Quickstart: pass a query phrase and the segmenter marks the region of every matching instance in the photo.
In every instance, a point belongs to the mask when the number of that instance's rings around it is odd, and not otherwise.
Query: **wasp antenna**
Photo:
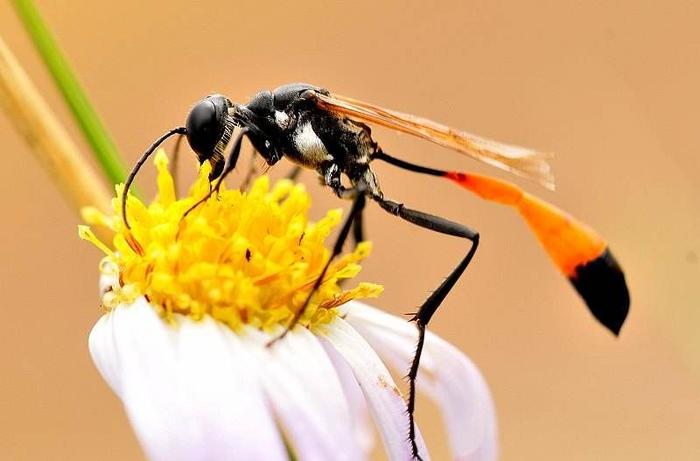
[[[149,156],[169,137],[177,134],[184,135],[186,134],[186,127],[178,127],[169,131],[160,137],[144,152],[131,171],[124,184],[124,188],[121,199],[122,217],[124,223],[127,229],[130,229],[130,225],[127,218],[126,205],[128,192],[133,181],[136,175]]]

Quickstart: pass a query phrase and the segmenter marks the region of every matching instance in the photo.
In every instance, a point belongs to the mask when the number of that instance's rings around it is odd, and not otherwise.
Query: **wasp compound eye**
[[[200,161],[205,161],[211,156],[224,133],[225,129],[225,109],[218,104],[214,98],[208,98],[198,103],[192,110],[187,117],[186,126],[188,142],[193,150],[198,154]]]

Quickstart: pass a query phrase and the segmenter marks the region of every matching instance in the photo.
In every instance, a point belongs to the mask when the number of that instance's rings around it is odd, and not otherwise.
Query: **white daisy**
[[[329,254],[322,242],[341,217],[337,209],[315,224],[306,222],[309,198],[302,188],[284,180],[270,190],[266,178],[259,179],[248,194],[225,190],[179,222],[183,212],[208,190],[206,166],[188,197],[176,200],[164,153],[156,155],[159,191],[157,199],[147,207],[131,196],[128,203],[132,229],[127,231],[120,218],[119,201],[115,199],[115,215],[107,217],[89,209],[85,214],[90,222],[105,225],[114,231],[114,250],[101,243],[87,227],[80,227],[80,235],[98,245],[107,254],[101,264],[104,313],[90,334],[89,349],[100,373],[120,399],[148,458],[154,460],[359,460],[367,458],[373,445],[370,414],[389,460],[412,459],[405,402],[386,365],[401,373],[406,371],[416,343],[415,326],[352,299],[379,295],[382,287],[364,283],[344,292],[337,281],[355,276],[359,270],[358,261],[370,252],[367,243],[335,262],[298,326],[270,348],[268,344],[284,329],[306,297]],[[495,414],[488,388],[476,367],[458,350],[431,333],[427,334],[417,387],[441,407],[454,459],[484,461],[497,459]],[[418,429],[416,440],[422,459],[429,459],[429,453]]]

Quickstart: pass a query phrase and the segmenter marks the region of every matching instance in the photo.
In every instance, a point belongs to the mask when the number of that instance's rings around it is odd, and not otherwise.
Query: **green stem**
[[[126,170],[114,143],[88,99],[50,32],[35,6],[31,0],[14,0],[14,5],[24,25],[66,102],[69,106],[85,137],[109,181],[113,183],[123,182],[126,175]]]

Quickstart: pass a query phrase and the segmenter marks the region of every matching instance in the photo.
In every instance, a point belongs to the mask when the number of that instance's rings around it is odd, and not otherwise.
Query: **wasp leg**
[[[248,129],[243,127],[233,142],[233,146],[222,171],[214,187],[210,189],[207,195],[200,199],[187,210],[180,219],[180,221],[184,220],[187,215],[201,204],[207,201],[215,192],[218,193],[221,185],[226,176],[235,168],[240,153],[243,137],[247,134]]]
[[[257,166],[256,164],[259,157],[259,152],[253,146],[252,148],[250,159],[247,173],[243,180],[239,189],[242,191],[247,191],[254,177],[257,172]]]
[[[357,249],[357,247],[361,242],[365,241],[365,235],[364,231],[363,222],[364,210],[360,210],[357,214],[352,224],[352,232],[353,248]],[[339,287],[343,288],[350,279],[341,279],[337,282]]]
[[[365,234],[364,230],[363,219],[364,213],[360,211],[353,222],[353,235],[354,245],[356,248],[358,244],[365,240]]]
[[[364,209],[358,213],[353,221],[352,226],[352,232],[353,248],[357,248],[357,247],[361,242],[365,241],[365,236],[363,224]],[[340,279],[337,283],[342,289],[349,280],[349,279]]]
[[[291,181],[296,181],[296,180],[302,171],[302,167],[298,165],[295,165],[289,172],[286,176],[286,179],[293,180]]]
[[[357,190],[356,188],[347,188],[341,184],[340,169],[337,164],[330,163],[323,166],[321,171],[322,175],[321,180],[322,184],[329,186],[339,198],[347,199],[353,198]],[[354,247],[364,240],[363,219],[364,210],[360,210],[357,214],[352,224]],[[357,187],[364,190],[368,190],[368,185],[361,183]]]
[[[268,347],[285,337],[287,333],[293,329],[300,320],[309,304],[312,297],[319,288],[323,282],[328,269],[333,261],[341,252],[350,232],[353,223],[357,215],[362,212],[366,204],[366,198],[363,191],[356,189],[356,194],[350,211],[336,239],[331,255],[316,280],[311,290],[307,296],[303,304],[296,312],[285,331],[268,343]]]
[[[376,196],[372,197],[384,210],[413,224],[436,232],[466,239],[471,242],[471,246],[466,255],[450,274],[426,300],[410,320],[415,322],[418,332],[418,340],[413,360],[408,374],[409,384],[409,400],[407,406],[407,410],[409,417],[409,437],[412,445],[414,458],[420,459],[415,440],[415,425],[414,416],[416,393],[416,380],[424,344],[426,328],[431,318],[463,273],[471,261],[477,249],[479,241],[479,233],[465,226],[438,216],[407,208],[402,204],[387,200]]]

